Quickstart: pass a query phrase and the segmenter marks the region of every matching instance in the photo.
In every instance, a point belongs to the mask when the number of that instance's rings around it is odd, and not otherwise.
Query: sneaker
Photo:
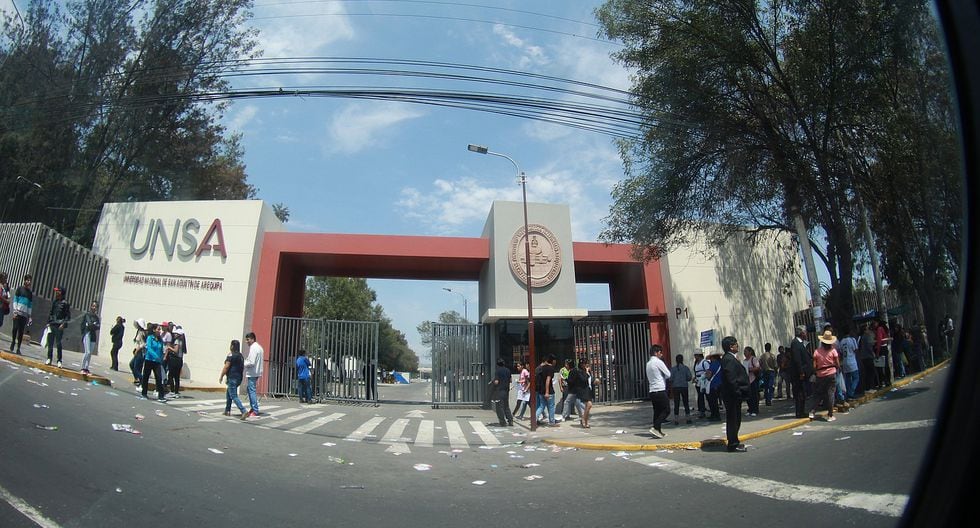
[[[756,417],[757,415],[757,413],[749,413],[749,416],[752,417]]]
[[[45,360],[45,365],[50,365],[52,364],[52,360],[49,358]]]
[[[57,362],[57,367],[60,368],[62,368],[62,362],[60,361]]]
[[[686,423],[688,424],[692,424],[693,422],[691,418],[687,418]]]
[[[834,416],[828,416],[826,420],[826,421],[831,422],[836,421],[837,418]]]
[[[260,414],[259,412],[254,410],[251,410],[247,412],[249,416],[256,417],[260,416]]]
[[[560,417],[556,417],[555,420],[557,422],[561,422],[565,419],[564,418],[559,416]]]
[[[222,413],[224,416],[231,416],[231,415],[230,411],[226,411]]]
[[[249,417],[250,413],[250,411],[245,411],[241,414],[240,418],[243,422],[244,421]]]
[[[159,403],[167,403],[167,402],[166,398],[163,397],[159,397],[155,400]]]
[[[663,438],[663,433],[652,426],[649,430],[649,432],[655,439],[659,439]]]
[[[810,420],[814,420],[815,418],[815,413],[812,411],[811,411],[808,416]]]
[[[743,443],[739,443],[734,446],[728,446],[727,449],[728,452],[746,452],[747,450],[744,444]]]

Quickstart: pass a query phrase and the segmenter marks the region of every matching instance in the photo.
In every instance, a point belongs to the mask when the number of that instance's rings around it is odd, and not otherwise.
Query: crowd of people
[[[589,418],[595,394],[594,377],[591,370],[591,363],[583,358],[576,365],[572,359],[566,359],[562,368],[556,371],[557,357],[549,353],[535,369],[534,387],[536,406],[535,410],[537,421],[545,426],[558,427],[561,421],[568,421],[573,412],[579,417],[579,426],[590,429]],[[516,405],[512,413],[509,408],[498,410],[498,418],[501,418],[500,425],[514,425],[503,418],[509,415],[521,420],[525,419],[525,413],[529,407],[531,392],[531,375],[529,368],[533,365],[519,360],[514,368],[519,374],[516,384],[517,396]],[[503,360],[498,360],[498,383],[494,385],[499,391],[491,401],[500,402],[497,406],[509,407],[509,391],[511,376],[510,369],[505,366]],[[561,399],[556,401],[556,388],[562,395]],[[500,389],[504,384],[504,371],[506,371],[506,389]]]

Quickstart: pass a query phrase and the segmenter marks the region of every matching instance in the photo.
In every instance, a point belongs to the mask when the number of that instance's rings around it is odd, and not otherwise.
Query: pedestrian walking
[[[545,421],[543,414],[547,409],[547,422],[550,427],[558,426],[558,422],[555,419],[555,402],[553,389],[554,367],[556,360],[555,354],[550,354],[537,368],[535,374],[536,409],[535,410],[538,421]]]
[[[101,326],[101,320],[98,311],[98,302],[94,301],[90,304],[89,311],[82,317],[81,324],[81,328],[83,355],[81,366],[81,373],[85,375],[91,374],[89,368],[92,354],[97,345],[98,333]]]
[[[862,382],[862,387],[861,394],[863,395],[865,392],[874,390],[879,386],[878,371],[876,366],[877,360],[875,353],[875,336],[874,332],[869,325],[864,325],[862,334],[858,343],[858,352],[859,366]]]
[[[530,398],[530,373],[528,369],[529,364],[520,360],[517,365],[520,373],[517,384],[518,388],[517,397],[517,402],[513,414],[519,419],[525,419],[524,413],[527,411]]]
[[[226,382],[226,406],[223,416],[230,416],[232,402],[236,405],[240,413],[240,419],[244,421],[249,416],[249,412],[242,403],[238,395],[238,389],[242,381],[245,367],[244,363],[244,359],[240,351],[240,342],[237,340],[232,340],[230,346],[230,353],[226,356],[223,368],[219,377],[219,383]]]
[[[498,358],[496,362],[496,366],[495,375],[492,384],[491,400],[494,405],[498,419],[498,424],[502,427],[514,425],[513,417],[509,404],[509,391],[511,380],[511,372],[502,358]]]
[[[694,383],[697,396],[697,402],[698,418],[703,419],[707,416],[706,398],[710,380],[706,377],[706,372],[710,365],[710,363],[701,352],[694,353]]]
[[[790,355],[785,346],[779,346],[776,358],[778,371],[777,376],[777,392],[776,399],[784,399],[784,386],[785,388],[785,399],[792,399],[791,378],[789,371],[790,365]]]
[[[693,423],[690,416],[689,393],[689,384],[692,380],[693,376],[689,368],[683,364],[683,355],[678,353],[675,357],[675,363],[670,370],[670,376],[671,392],[673,397],[674,411],[673,425],[679,425],[680,407],[681,402],[683,402],[685,412],[686,424]]]
[[[816,381],[811,409],[808,416],[811,420],[815,419],[815,413],[822,402],[827,410],[827,421],[834,421],[834,402],[836,390],[836,373],[841,368],[836,348],[837,339],[833,334],[832,330],[825,330],[823,334],[818,338],[821,344],[813,353],[813,365]]]
[[[667,382],[671,376],[671,372],[663,361],[663,349],[659,344],[652,344],[649,349],[650,358],[646,364],[646,373],[649,389],[649,395],[653,409],[653,426],[648,430],[655,439],[661,439],[666,436],[662,429],[662,424],[670,415],[670,405],[667,394]]]
[[[761,368],[761,364],[752,347],[746,346],[743,352],[744,359],[741,362],[747,373],[749,381],[749,389],[747,401],[747,416],[756,417],[759,411],[759,387]]]
[[[264,350],[256,341],[256,337],[253,332],[249,332],[246,336],[246,343],[249,347],[248,354],[244,359],[245,373],[250,409],[250,415],[255,416],[260,416],[259,401],[257,395],[257,384],[263,372],[263,358]]]
[[[775,357],[772,352],[772,343],[764,343],[764,353],[759,358],[761,366],[761,380],[764,398],[766,406],[771,406],[774,394],[774,388],[777,370],[778,366]]]
[[[591,363],[586,359],[581,359],[578,364],[577,375],[577,380],[575,388],[575,394],[577,401],[580,420],[580,425],[584,428],[591,428],[589,421],[595,393],[593,382],[594,378],[591,372]]]
[[[741,423],[741,402],[748,396],[749,388],[749,379],[747,370],[737,358],[738,344],[737,339],[733,336],[726,336],[722,341],[722,348],[724,353],[721,359],[721,395],[725,407],[726,421],[727,451],[732,452],[745,452],[745,445],[739,442],[738,434]]]
[[[162,364],[164,360],[163,329],[162,325],[150,324],[146,340],[145,353],[143,361],[143,369],[141,381],[141,395],[145,400],[147,397],[149,377],[152,372],[158,394],[157,402],[165,402],[164,394],[164,386],[165,384],[162,371]]]
[[[806,348],[807,331],[805,326],[801,325],[796,327],[796,335],[790,346],[790,361],[789,370],[796,418],[805,418],[807,415],[805,411],[806,399],[806,390],[805,385],[812,374],[812,360]]]
[[[134,323],[135,330],[133,356],[129,365],[134,378],[134,383],[137,387],[141,386],[143,365],[145,354],[145,350],[148,327],[144,319],[136,319]]]
[[[111,365],[111,370],[118,371],[118,353],[121,348],[125,331],[125,319],[120,316],[117,316],[115,324],[110,330],[110,336],[112,347],[110,351]]]
[[[25,329],[33,324],[32,316],[33,294],[31,287],[32,283],[32,277],[29,273],[23,276],[23,283],[15,290],[11,300],[12,323],[10,352],[21,356],[21,346]]]
[[[299,397],[300,403],[312,403],[311,370],[312,364],[305,349],[299,349],[296,361],[297,376]]]
[[[70,306],[66,298],[68,292],[64,286],[56,286],[54,289],[54,300],[52,303],[47,324],[48,329],[47,344],[47,356],[46,365],[52,365],[53,350],[57,348],[57,367],[62,368],[62,361],[63,349],[62,344],[64,331],[71,317]]]
[[[181,377],[184,361],[183,359],[187,352],[186,334],[182,326],[177,325],[172,329],[172,342],[167,352],[167,385],[174,398],[180,398],[180,387]]]
[[[564,418],[570,415],[565,409],[565,404],[568,396],[567,379],[570,372],[574,367],[572,359],[566,358],[561,369],[559,370],[558,375],[559,389],[561,393],[561,400],[556,405],[556,411]]]

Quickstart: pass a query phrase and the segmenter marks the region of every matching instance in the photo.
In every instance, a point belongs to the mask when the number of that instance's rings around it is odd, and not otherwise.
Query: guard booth
[[[432,392],[432,408],[486,406],[489,398],[489,384],[492,373],[487,326],[480,324],[434,324],[432,332]]]
[[[268,376],[269,383],[268,394],[275,396],[297,395],[296,360],[300,348],[305,350],[313,365],[311,379],[314,401],[334,400],[338,401],[378,403],[378,342],[379,322],[341,321],[286,317],[274,317],[270,344]]]

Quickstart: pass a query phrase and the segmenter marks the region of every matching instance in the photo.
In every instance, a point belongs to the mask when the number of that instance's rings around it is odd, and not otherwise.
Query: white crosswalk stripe
[[[320,411],[308,411],[299,414],[276,420],[263,421],[261,425],[272,428],[279,428],[289,424],[320,415]]]
[[[358,442],[362,441],[370,435],[375,428],[382,423],[386,419],[383,417],[373,417],[359,427],[345,438],[346,441]]]
[[[189,399],[169,400],[169,405],[182,407],[183,406],[202,406],[200,405],[209,406],[219,404],[224,404],[226,400],[223,398],[219,399],[213,399],[205,400]]]
[[[500,442],[492,432],[488,430],[482,422],[476,421],[469,421],[470,424],[473,428],[476,435],[480,437],[484,444],[489,446],[500,445]]]
[[[434,420],[421,420],[414,444],[418,447],[433,447],[434,437]]]
[[[409,425],[409,420],[404,418],[400,419],[396,419],[382,438],[381,443],[390,443],[403,442],[402,435],[405,429]]]
[[[327,416],[322,416],[304,424],[292,428],[286,431],[287,432],[293,434],[304,434],[333,421],[337,421],[345,415],[345,413],[334,413]]]
[[[465,436],[458,422],[452,421],[448,421],[446,424],[446,429],[451,447],[456,448],[465,448],[469,446]]]

